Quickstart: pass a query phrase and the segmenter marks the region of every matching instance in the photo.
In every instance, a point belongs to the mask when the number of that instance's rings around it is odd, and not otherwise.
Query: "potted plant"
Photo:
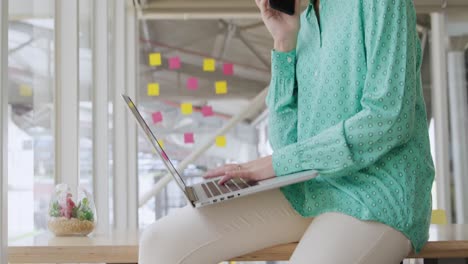
[[[57,185],[55,194],[52,198],[49,206],[48,225],[49,230],[57,236],[85,236],[89,234],[94,230],[96,223],[96,212],[92,197],[88,192],[83,189],[80,189],[80,198],[76,204],[67,185],[63,184]]]

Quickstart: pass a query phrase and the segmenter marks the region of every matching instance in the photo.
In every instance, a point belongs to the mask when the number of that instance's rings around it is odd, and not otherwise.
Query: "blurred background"
[[[98,230],[144,228],[171,211],[186,204],[184,196],[173,181],[169,181],[165,167],[121,102],[120,93],[127,93],[133,97],[146,120],[175,165],[179,167],[188,183],[199,182],[205,170],[231,162],[243,162],[271,154],[268,138],[267,115],[263,98],[270,79],[270,57],[273,41],[261,20],[253,0],[232,1],[144,0],[134,1],[114,0],[102,1],[80,0],[77,23],[77,57],[57,48],[65,42],[61,25],[65,28],[68,22],[58,15],[56,0],[9,0],[8,51],[8,86],[1,89],[8,89],[8,240],[12,242],[46,232],[49,200],[56,183],[70,181],[71,186],[83,186],[93,194],[98,210]],[[422,81],[430,128],[431,146],[437,172],[433,190],[433,207],[446,210],[449,221],[455,223],[468,223],[468,196],[462,191],[468,189],[468,117],[467,113],[468,47],[468,1],[414,0],[418,16],[418,30],[423,48]],[[66,134],[58,131],[70,124],[78,133]],[[191,114],[182,113],[180,104],[191,105]],[[227,93],[217,88],[217,82],[226,82]],[[212,62],[215,71],[203,69]],[[76,78],[69,79],[66,71],[74,73]],[[68,105],[69,99],[78,103],[74,106]],[[72,113],[71,120],[61,112]]]

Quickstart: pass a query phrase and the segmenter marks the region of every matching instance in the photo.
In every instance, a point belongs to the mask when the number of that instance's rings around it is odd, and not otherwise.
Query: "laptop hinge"
[[[187,187],[186,188],[186,192],[190,200],[191,201],[193,202],[198,201],[198,198],[195,193],[193,189],[194,188],[189,186]]]

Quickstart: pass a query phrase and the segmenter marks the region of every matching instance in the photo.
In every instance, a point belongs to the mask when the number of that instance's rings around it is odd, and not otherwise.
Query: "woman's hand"
[[[232,178],[238,177],[247,180],[259,181],[265,179],[275,177],[275,175],[272,164],[272,160],[271,155],[266,157],[260,158],[246,163],[240,164],[226,164],[218,168],[209,171],[202,177],[206,179],[217,177],[225,175],[217,183],[221,185],[228,181]]]
[[[286,52],[292,50],[296,47],[297,37],[299,31],[300,23],[300,0],[295,0],[295,11],[293,16],[284,13],[273,9],[269,5],[268,0],[255,0],[257,5],[260,10],[262,18],[267,28],[271,34],[274,40],[274,49],[279,51]]]

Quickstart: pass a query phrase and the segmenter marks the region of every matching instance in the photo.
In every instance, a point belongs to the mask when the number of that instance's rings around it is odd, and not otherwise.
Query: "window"
[[[43,18],[36,18],[32,15],[26,18],[18,19],[11,19],[8,28],[9,32],[8,49],[9,47],[8,67],[9,87],[8,138],[9,222],[16,224],[9,225],[9,237],[11,241],[46,229],[46,215],[50,194],[54,187],[54,103],[54,26],[53,9],[50,9],[51,16]]]

